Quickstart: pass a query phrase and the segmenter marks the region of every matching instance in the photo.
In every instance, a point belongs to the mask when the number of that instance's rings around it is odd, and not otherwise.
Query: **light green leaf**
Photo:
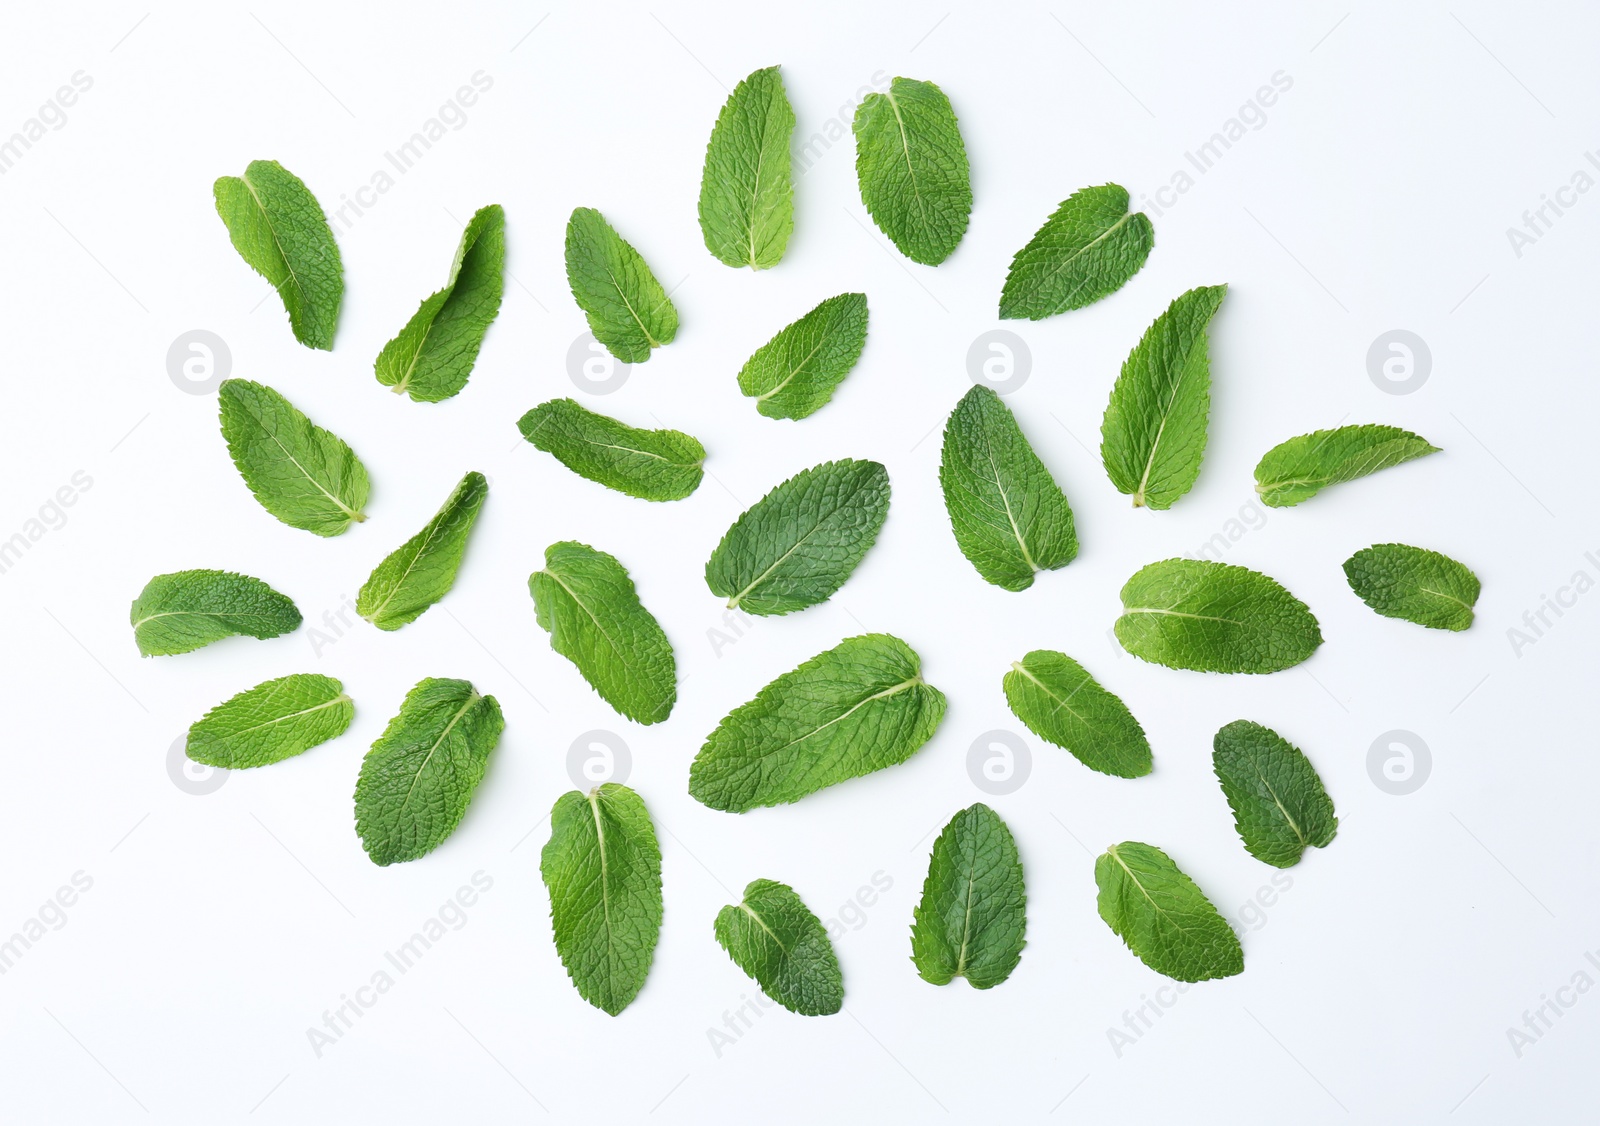
[[[263,766],[289,758],[343,734],[353,720],[354,707],[338,680],[315,674],[296,674],[268,681],[236,695],[210,710],[189,728],[185,752],[192,761],[216,767],[234,769]]]
[[[841,969],[824,925],[789,885],[758,878],[745,887],[741,904],[724,906],[715,919],[714,929],[717,940],[737,966],[757,982],[767,996],[792,1012],[808,1016],[837,1014],[844,998]]]
[[[1003,688],[1011,709],[1035,735],[1068,750],[1088,768],[1117,777],[1132,778],[1149,774],[1152,768],[1152,752],[1144,730],[1120,698],[1103,688],[1079,663],[1062,653],[1045,650],[1031,651],[1004,676]]]
[[[1207,327],[1227,292],[1226,285],[1194,288],[1181,295],[1154,321],[1124,363],[1103,419],[1101,456],[1110,479],[1120,492],[1133,496],[1133,505],[1165,510],[1191,489],[1197,477],[1206,445],[1210,389]]]
[[[572,662],[597,693],[621,714],[645,725],[667,719],[676,700],[676,665],[670,642],[654,617],[641,603],[629,574],[613,556],[583,544],[569,541],[552,544],[545,552],[545,568],[530,575],[529,585],[538,624],[550,633],[552,648]]]
[[[1040,319],[1089,305],[1115,292],[1142,268],[1154,244],[1153,227],[1143,212],[1129,213],[1129,195],[1123,187],[1111,183],[1079,190],[1063,202],[1012,260],[1000,299],[999,316],[1003,319]]]
[[[869,634],[846,640],[769,683],[754,699],[731,712],[710,735],[691,765],[689,791],[695,798],[711,808],[733,812],[793,802],[822,788],[904,762],[931,738],[945,714],[946,696],[922,680],[918,655],[901,640],[885,634]]]
[[[499,204],[478,209],[463,231],[445,287],[425,299],[398,335],[388,342],[374,362],[377,382],[420,402],[438,402],[456,395],[466,385],[486,333],[498,313],[503,295],[504,237],[504,212]]]
[[[558,798],[551,813],[551,835],[542,852],[540,870],[550,896],[556,950],[583,1000],[614,1016],[626,1009],[644,985],[658,940],[663,914],[660,850],[648,810],[637,793],[621,784],[607,783],[587,793],[571,791]]]
[[[230,233],[231,242],[246,262],[276,288],[289,316],[296,340],[309,347],[331,351],[343,292],[342,265],[339,251],[320,205],[303,182],[275,161],[251,161],[243,177],[222,176],[214,184],[215,208]]]
[[[489,490],[485,476],[473,471],[464,476],[440,510],[420,532],[390,554],[377,567],[357,595],[357,613],[382,630],[394,631],[414,620],[450,592],[461,564],[470,533]]]
[[[1194,982],[1237,975],[1243,971],[1243,953],[1237,935],[1199,888],[1162,850],[1143,843],[1128,841],[1111,847],[1097,859],[1095,867],[1099,915],[1150,969],[1179,981]]]
[[[505,728],[501,710],[494,696],[482,696],[465,680],[425,678],[408,693],[399,711],[363,759],[355,793],[356,829],[371,860],[379,866],[416,859],[436,849],[457,828],[485,772],[488,758]]]
[[[731,526],[706,564],[705,577],[711,592],[728,599],[727,606],[758,615],[781,615],[826,601],[843,585],[875,541],[888,513],[890,491],[887,470],[877,462],[846,459],[814,466],[781,483],[747,511]]]
[[[638,429],[601,414],[591,412],[571,398],[551,400],[527,412],[517,423],[524,438],[538,449],[551,453],[565,466],[582,477],[634,497],[654,501],[680,500],[692,494],[701,482],[706,451],[698,440],[680,431]]]
[[[653,348],[672,342],[678,328],[678,316],[664,289],[636,250],[619,236],[599,211],[579,207],[572,212],[567,229],[565,248],[567,278],[576,302],[585,313],[592,335],[623,363],[643,363],[649,359]]]
[[[1120,594],[1125,609],[1114,625],[1117,640],[1135,657],[1174,668],[1218,672],[1268,673],[1291,667],[1309,658],[1322,641],[1319,624],[1306,606],[1270,577],[1243,567],[1193,559],[1171,559],[1147,565],[1128,580]]]
[[[1316,771],[1305,755],[1275,732],[1251,721],[1237,720],[1222,727],[1214,738],[1213,768],[1233,813],[1237,832],[1251,856],[1276,867],[1287,868],[1298,864],[1306,847],[1324,847],[1335,838],[1338,822],[1333,805]]]
[[[826,299],[796,321],[785,327],[746,361],[737,378],[742,393],[755,398],[758,412],[767,417],[797,419],[806,417],[823,407],[860,358],[867,336],[868,310],[865,293],[845,293]]]
[[[946,424],[939,477],[945,503],[958,546],[984,579],[1011,592],[1030,588],[1038,571],[1063,567],[1076,556],[1078,548],[1071,508],[1065,496],[1022,433],[1012,413],[992,389],[975,385],[959,402]]]
[[[131,605],[130,619],[139,651],[144,656],[182,654],[229,636],[241,635],[264,639],[279,636],[298,628],[302,619],[294,603],[259,579],[220,570],[190,570],[154,576]]]
[[[1026,901],[1024,874],[1015,841],[1003,820],[988,806],[979,802],[956,814],[936,839],[912,929],[912,959],[922,979],[940,986],[962,976],[976,989],[988,989],[1005,981],[1017,966],[1025,943]]]
[[[877,225],[907,257],[921,264],[939,265],[956,249],[968,226],[972,202],[968,160],[954,111],[944,92],[934,83],[896,77],[886,93],[869,93],[857,108],[853,123],[857,153],[856,168],[862,201]]]
[[[1399,428],[1382,425],[1352,425],[1319,431],[1289,439],[1268,451],[1255,468],[1256,489],[1264,504],[1275,507],[1288,507],[1306,500],[1328,485],[1346,482],[1440,450],[1418,435]]]
[[[1482,587],[1475,573],[1459,562],[1435,551],[1394,543],[1374,545],[1357,552],[1342,565],[1350,588],[1379,615],[1410,621],[1431,628],[1462,631],[1470,627],[1474,619],[1474,607]]]
[[[235,465],[260,504],[283,523],[329,538],[366,519],[363,510],[371,490],[367,471],[349,446],[337,436],[315,424],[273,388],[243,379],[228,379],[219,388],[221,430]]]
[[[777,65],[754,72],[738,84],[721,109],[707,147],[699,201],[699,220],[707,250],[728,266],[762,269],[774,266],[781,260],[793,228],[793,212],[790,146],[795,120]]]

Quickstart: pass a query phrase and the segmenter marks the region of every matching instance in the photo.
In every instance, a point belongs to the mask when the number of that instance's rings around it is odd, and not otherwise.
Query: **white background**
[[[660,6],[366,5],[11,6],[0,29],[0,137],[11,134],[80,69],[94,86],[0,178],[6,344],[0,539],[18,531],[80,469],[94,484],[0,581],[7,723],[0,807],[0,938],[23,926],[79,870],[94,884],[0,979],[0,1116],[9,1122],[662,1121],[1106,1121],[1132,1113],[1195,1121],[1416,1122],[1592,1119],[1600,996],[1582,995],[1519,1057],[1506,1030],[1575,977],[1600,941],[1596,896],[1596,594],[1586,594],[1518,653],[1506,632],[1593,562],[1597,191],[1585,195],[1518,257],[1506,236],[1600,144],[1594,59],[1600,20],[1577,4],[1059,5],[688,5]],[[1071,190],[1112,180],[1148,196],[1279,70],[1293,88],[1155,224],[1157,249],[1125,289],[1091,308],[1013,328],[1031,348],[1032,378],[1007,400],[1074,503],[1083,553],[1021,595],[984,584],[955,549],[937,491],[938,426],[969,383],[967,347],[991,327],[1008,259]],[[694,216],[704,143],[728,87],[779,62],[805,139],[851,108],[876,73],[938,81],[961,116],[977,200],[966,240],[938,269],[907,263],[870,224],[857,195],[848,135],[796,179],[796,232],[780,268],[754,276],[708,256]],[[1107,639],[1122,581],[1147,561],[1196,551],[1252,502],[1252,465],[1279,440],[1347,420],[1415,428],[1446,452],[1269,514],[1222,555],[1275,576],[1313,607],[1328,641],[1304,666],[1265,678],[1187,674],[1136,662]],[[942,730],[908,764],[781,808],[727,816],[687,797],[687,767],[706,732],[771,678],[865,627],[905,637],[951,702]],[[555,957],[537,861],[574,737],[594,728],[621,736],[662,838],[666,919],[647,987],[619,1018],[582,1003]],[[712,646],[723,610],[700,578],[705,557],[737,513],[795,470],[840,455],[883,460],[895,495],[881,540],[836,599]],[[479,69],[494,86],[375,206],[338,232],[348,287],[333,353],[298,347],[270,289],[236,256],[212,207],[211,182],[259,157],[281,160],[333,211]],[[419,677],[462,676],[501,700],[508,726],[480,791],[455,836],[424,860],[378,870],[353,834],[351,794],[363,752]],[[199,327],[225,339],[235,375],[266,381],[357,449],[375,481],[368,522],[330,542],[278,524],[249,497],[218,436],[215,398],[176,388],[165,367],[171,341]],[[1151,319],[1185,288],[1226,281],[1232,289],[1213,327],[1211,445],[1196,489],[1165,514],[1131,510],[1091,453],[1117,366]],[[971,801],[990,800],[1016,832],[1028,872],[1029,943],[1014,977],[991,992],[923,984],[909,962],[908,928],[934,829]],[[549,542],[570,537],[616,554],[675,643],[681,696],[669,721],[645,729],[604,706],[537,629],[525,582]],[[1162,985],[1095,915],[1092,855],[1125,838],[1164,846],[1241,930],[1246,972],[1189,990],[1118,1054],[1108,1033]],[[838,939],[847,1011],[817,1020],[769,1010],[718,1056],[709,1032],[756,990],[712,940],[711,919],[753,877],[788,881],[828,920],[877,875],[893,884]],[[598,206],[674,291],[683,329],[611,397],[584,396],[567,377],[566,353],[585,325],[563,281],[562,230],[572,206]],[[508,212],[507,297],[466,391],[443,405],[412,404],[375,383],[371,358],[444,277],[463,220],[490,201]],[[1339,837],[1291,871],[1288,891],[1241,848],[1209,765],[1211,734],[1241,716],[1269,724],[1308,752],[1339,807]],[[208,707],[262,680],[303,670],[341,677],[358,708],[345,738],[214,788],[169,774],[168,747]],[[586,483],[518,439],[514,421],[537,402],[569,394],[631,423],[692,431],[710,450],[706,483],[686,502],[648,505]],[[1037,646],[1075,654],[1143,720],[1157,767],[1137,782],[1099,776],[1021,729],[999,690],[1008,663]],[[493,479],[464,567],[448,599],[396,635],[361,626],[315,652],[310,630],[430,516],[467,468]],[[127,606],[151,575],[196,566],[255,573],[297,600],[308,625],[275,641],[233,639],[179,658],[139,658]],[[867,352],[828,408],[800,423],[759,418],[733,378],[748,353],[823,297],[858,288],[870,296]],[[1338,564],[1359,547],[1399,539],[1460,557],[1484,580],[1477,625],[1458,636],[1375,616],[1348,591]],[[477,871],[494,887],[320,1059],[306,1035]],[[1420,333],[1433,352],[1427,384],[1397,397],[1368,378],[1368,345],[1395,327]],[[968,776],[968,746],[993,728],[1024,734],[1032,772],[1016,792],[990,798]],[[1387,794],[1368,772],[1369,745],[1398,728],[1427,743],[1432,770],[1415,793]]]

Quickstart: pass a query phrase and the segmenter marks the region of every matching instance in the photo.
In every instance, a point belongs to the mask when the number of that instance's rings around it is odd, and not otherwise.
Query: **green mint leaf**
[[[1338,822],[1333,805],[1316,771],[1305,755],[1275,732],[1251,721],[1237,720],[1222,727],[1214,738],[1213,768],[1234,815],[1235,827],[1248,852],[1255,858],[1276,867],[1287,868],[1298,864],[1306,847],[1324,847],[1335,837]]]
[[[988,989],[1005,981],[1017,966],[1025,943],[1026,899],[1023,869],[1014,839],[1004,821],[988,806],[979,802],[955,814],[933,845],[928,872],[912,926],[912,959],[922,979],[940,986],[962,976],[976,989]]]
[[[1033,237],[1012,259],[1000,300],[999,315],[1002,319],[1041,319],[1091,304],[1117,291],[1142,268],[1154,244],[1152,223],[1143,212],[1129,213],[1129,194],[1120,185],[1109,184],[1081,189],[1060,204]]]
[[[939,478],[957,545],[985,580],[1011,592],[1030,588],[1038,571],[1060,568],[1075,558],[1078,548],[1071,508],[1065,496],[1022,433],[1008,407],[992,389],[975,385],[959,402],[946,424]]]
[[[488,493],[487,479],[480,473],[470,472],[463,477],[439,511],[420,532],[390,554],[375,569],[357,595],[357,613],[382,630],[394,631],[414,620],[448,593],[455,581],[472,527]]]
[[[954,111],[945,93],[934,83],[895,77],[887,93],[869,93],[857,108],[853,122],[857,153],[856,168],[862,201],[876,224],[906,257],[925,265],[939,265],[955,250],[967,229],[972,205],[968,160]]]
[[[1400,428],[1373,424],[1345,426],[1291,438],[1265,453],[1255,469],[1256,489],[1264,504],[1275,507],[1288,507],[1302,502],[1329,485],[1345,482],[1439,451],[1422,437]]]
[[[303,619],[292,601],[257,578],[219,570],[190,570],[154,576],[131,605],[130,619],[139,651],[143,656],[183,654],[229,636],[240,635],[263,639],[276,637],[298,628]]]
[[[545,568],[528,578],[538,624],[550,633],[551,648],[572,662],[597,693],[621,714],[646,726],[668,718],[676,700],[676,666],[671,644],[654,616],[642,605],[629,574],[613,556],[583,544],[569,541],[550,545],[545,552]]]
[[[745,887],[741,904],[724,906],[716,917],[714,929],[717,940],[737,966],[757,982],[768,997],[794,1013],[810,1016],[835,1014],[843,1007],[843,982],[840,966],[824,925],[789,885],[758,878]]]
[[[327,537],[340,535],[354,523],[367,519],[362,510],[369,496],[370,482],[364,466],[344,440],[316,425],[279,393],[265,385],[241,379],[228,379],[218,387],[221,429],[235,466],[260,504],[283,523]]]
[[[748,359],[737,376],[742,394],[756,398],[757,411],[768,418],[804,419],[825,405],[860,358],[867,336],[868,310],[865,293],[845,293],[826,299],[796,321],[785,327]]]
[[[734,267],[770,268],[780,262],[793,229],[793,200],[790,146],[795,120],[777,65],[754,72],[737,85],[720,112],[707,147],[699,201],[699,221],[707,249],[721,262]]]
[[[1462,631],[1470,627],[1474,619],[1474,606],[1481,590],[1480,581],[1472,571],[1459,562],[1440,553],[1416,547],[1394,543],[1374,545],[1357,552],[1342,565],[1350,588],[1379,615],[1410,621],[1431,628]]]
[[[921,678],[919,656],[901,640],[881,633],[853,637],[809,660],[765,686],[754,699],[731,712],[710,735],[691,765],[689,793],[710,808],[732,812],[793,802],[820,789],[906,761],[931,738],[945,714],[946,696]]]
[[[1124,611],[1113,626],[1118,640],[1133,656],[1172,668],[1231,673],[1269,673],[1291,667],[1309,658],[1322,641],[1319,624],[1306,606],[1272,578],[1240,566],[1190,559],[1171,559],[1147,565],[1130,578],[1121,591]]]
[[[1112,846],[1095,861],[1098,914],[1136,956],[1152,970],[1179,981],[1194,982],[1237,975],[1243,970],[1243,952],[1235,931],[1191,879],[1162,850],[1147,844],[1130,841]]]
[[[727,605],[757,615],[782,615],[826,601],[843,585],[875,541],[888,513],[890,491],[887,470],[878,462],[846,459],[809,468],[780,484],[747,511],[729,528],[705,566],[705,578],[712,593],[728,599]]]
[[[567,279],[575,300],[585,314],[592,334],[618,360],[630,364],[647,362],[654,348],[672,342],[678,328],[678,315],[666,292],[637,251],[617,233],[597,210],[579,207],[572,212],[567,229],[565,247]]]
[[[235,248],[247,263],[276,288],[287,311],[296,340],[309,347],[331,351],[343,292],[342,261],[321,206],[303,182],[275,161],[251,161],[243,177],[222,176],[214,184],[215,205]]]
[[[571,791],[558,798],[551,812],[551,835],[542,852],[540,870],[550,897],[556,949],[582,999],[613,1016],[625,1010],[645,983],[658,939],[663,915],[660,850],[648,810],[638,794],[621,784],[607,783],[587,793]]]
[[[374,362],[377,382],[420,402],[438,402],[458,394],[467,383],[486,333],[499,311],[503,292],[503,270],[505,253],[504,210],[497,204],[478,209],[463,231],[445,287],[425,299],[398,335],[388,342]]]
[[[700,441],[680,431],[637,429],[607,416],[591,412],[571,398],[551,400],[527,412],[517,423],[524,438],[538,449],[553,454],[563,465],[584,478],[634,497],[654,501],[680,500],[692,494],[702,481],[706,452]]]
[[[210,710],[189,728],[186,744],[187,758],[202,764],[229,769],[256,767],[281,761],[344,734],[354,717],[353,703],[338,680],[317,674],[297,674],[268,681],[236,695]]]
[[[1108,475],[1119,491],[1132,497],[1133,504],[1163,511],[1191,489],[1198,475],[1206,444],[1210,394],[1207,326],[1221,304],[1228,287],[1221,285],[1191,289],[1177,298],[1149,327],[1123,365],[1103,418],[1101,455]]]
[[[371,860],[380,866],[416,859],[436,849],[457,828],[485,772],[488,758],[503,733],[504,719],[495,697],[481,695],[466,680],[425,678],[415,686],[363,760],[355,792],[356,829]]]
[[[1079,663],[1059,651],[1031,650],[1004,675],[1003,688],[1011,710],[1031,731],[1052,744],[1065,748],[1090,769],[1118,777],[1131,778],[1149,774],[1152,768],[1152,752],[1145,731],[1120,698],[1103,688]]]

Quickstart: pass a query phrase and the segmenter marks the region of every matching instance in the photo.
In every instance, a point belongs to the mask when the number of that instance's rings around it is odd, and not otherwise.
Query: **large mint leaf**
[[[323,536],[333,536],[366,519],[363,509],[371,487],[365,468],[348,445],[331,432],[317,426],[272,387],[241,379],[228,379],[218,387],[221,429],[232,460],[261,506],[284,523]]]
[[[620,236],[597,210],[579,207],[573,211],[567,227],[565,249],[567,278],[575,300],[585,314],[592,334],[616,359],[629,364],[647,362],[654,348],[672,342],[678,327],[678,315],[664,289],[636,250]]]
[[[737,966],[758,983],[764,994],[790,1011],[807,1016],[835,1014],[841,1009],[843,998],[842,972],[824,925],[789,885],[759,878],[747,884],[740,904],[724,906],[715,919],[714,929],[717,940]]]
[[[845,293],[826,299],[796,321],[787,326],[753,354],[739,372],[738,381],[742,393],[755,398],[758,412],[767,417],[797,419],[806,417],[823,407],[860,358],[866,340],[868,321],[867,298],[863,293]]]
[[[956,814],[935,841],[921,899],[915,911],[912,933],[912,958],[922,979],[940,986],[962,976],[976,989],[988,989],[1006,980],[1017,966],[1025,943],[1026,901],[1024,874],[1016,844],[1005,822],[988,806],[979,802]]]
[[[1041,319],[1092,304],[1121,288],[1144,264],[1155,242],[1150,221],[1142,212],[1129,213],[1129,194],[1120,185],[1108,184],[1079,190],[1063,202],[1012,260],[1000,300],[999,314],[1002,319]]]
[[[400,333],[387,343],[374,362],[378,382],[419,402],[438,402],[456,395],[467,383],[486,333],[498,313],[503,295],[504,237],[504,211],[498,204],[478,209],[463,232],[445,286],[424,300]]]
[[[354,718],[353,703],[338,680],[317,674],[296,674],[271,680],[238,694],[211,709],[188,729],[185,754],[194,762],[230,769],[256,767],[284,760],[343,734]]]
[[[967,229],[972,203],[968,159],[954,111],[945,93],[934,83],[896,77],[886,92],[868,94],[857,108],[853,123],[857,154],[856,168],[862,201],[877,225],[906,257],[923,264],[938,265],[954,251]]]
[[[190,570],[154,576],[131,605],[130,618],[139,652],[144,656],[182,654],[229,636],[242,635],[266,640],[297,629],[303,619],[293,602],[257,578],[219,570]]]
[[[487,480],[481,473],[468,472],[439,511],[421,531],[389,555],[377,567],[358,593],[357,612],[380,629],[394,631],[414,620],[448,593],[455,581],[471,530],[487,495]]]
[[[1199,888],[1162,850],[1144,843],[1128,841],[1110,847],[1095,863],[1099,915],[1137,957],[1153,970],[1180,981],[1193,982],[1236,975],[1243,971],[1243,953],[1237,935]]]
[[[1065,496],[1022,433],[1012,413],[992,389],[975,386],[960,400],[946,424],[939,479],[958,547],[984,579],[1007,590],[1020,591],[1032,585],[1036,572],[1063,567],[1077,555],[1078,547],[1071,508]]]
[[[613,556],[583,544],[569,541],[552,544],[545,552],[545,568],[530,575],[529,586],[539,625],[550,633],[551,647],[572,662],[597,693],[618,712],[645,725],[667,719],[676,700],[676,664],[670,642],[654,616],[642,605],[627,571]]]
[[[289,316],[296,340],[309,347],[331,351],[343,292],[342,264],[339,251],[320,205],[303,182],[275,161],[250,162],[243,177],[222,176],[213,184],[216,209],[229,232],[232,243],[244,260],[276,288]]]
[[[814,466],[781,483],[747,511],[727,531],[705,566],[705,578],[712,593],[727,598],[727,606],[758,615],[781,615],[826,601],[843,585],[875,541],[889,510],[890,490],[887,469],[877,462],[846,459]]]
[[[1334,839],[1338,824],[1333,805],[1316,771],[1304,754],[1274,731],[1250,721],[1238,720],[1223,726],[1214,737],[1213,768],[1234,815],[1235,827],[1248,852],[1259,860],[1282,869],[1297,865],[1306,847],[1324,847]]]
[[[1374,545],[1357,552],[1342,565],[1351,589],[1378,614],[1409,621],[1432,628],[1461,631],[1470,627],[1474,619],[1474,606],[1481,590],[1480,580],[1465,565],[1441,553],[1407,545],[1390,543]]]
[[[1306,500],[1328,485],[1346,482],[1440,450],[1413,432],[1385,425],[1367,424],[1317,431],[1290,439],[1269,450],[1255,467],[1256,489],[1264,504],[1275,507],[1288,507]]]
[[[638,429],[601,414],[591,412],[570,398],[551,400],[527,412],[517,423],[524,438],[538,449],[551,453],[566,467],[584,478],[634,497],[654,501],[680,500],[692,494],[701,482],[706,451],[698,440],[680,431]]]
[[[919,656],[897,637],[870,633],[846,640],[769,683],[754,699],[731,712],[710,735],[691,765],[689,793],[710,808],[734,812],[793,802],[819,789],[904,762],[932,737],[945,713],[946,696],[921,678]]]
[[[790,146],[795,120],[777,65],[754,72],[738,84],[721,109],[707,147],[699,201],[699,221],[707,250],[728,266],[762,269],[774,266],[781,260],[793,228],[793,211]]]
[[[1144,730],[1120,698],[1103,688],[1079,663],[1062,653],[1046,650],[1030,651],[1004,675],[1003,688],[1011,709],[1028,728],[1042,738],[1069,751],[1087,767],[1113,776],[1131,778],[1151,773],[1152,752]]]
[[[1207,327],[1228,290],[1226,285],[1194,288],[1181,295],[1152,323],[1124,363],[1103,418],[1101,455],[1109,477],[1120,492],[1131,496],[1134,505],[1166,510],[1191,488],[1197,478],[1206,445],[1210,389]]]
[[[621,784],[607,783],[589,792],[570,791],[558,798],[551,812],[551,835],[541,854],[540,871],[549,893],[556,950],[583,1000],[615,1017],[629,1005],[642,987],[650,969],[663,917],[660,850],[648,811],[638,794]]]
[[[498,742],[505,724],[496,698],[481,695],[466,680],[426,678],[408,693],[399,711],[363,759],[355,793],[355,826],[370,859],[380,866],[416,859],[438,847],[455,830],[486,770],[488,757]]]
[[[1309,658],[1322,641],[1319,624],[1306,606],[1270,577],[1243,567],[1201,560],[1171,559],[1148,565],[1131,577],[1120,592],[1124,610],[1114,627],[1117,639],[1133,656],[1172,668],[1233,673],[1268,673],[1288,668]]]

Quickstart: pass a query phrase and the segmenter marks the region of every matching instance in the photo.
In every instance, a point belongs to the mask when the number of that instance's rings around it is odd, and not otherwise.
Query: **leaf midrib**
[[[430,748],[421,765],[414,774],[406,795],[396,817],[404,814],[417,784],[437,750],[448,737],[461,717],[483,697],[474,689],[470,693],[468,699],[452,717],[438,738]]]

